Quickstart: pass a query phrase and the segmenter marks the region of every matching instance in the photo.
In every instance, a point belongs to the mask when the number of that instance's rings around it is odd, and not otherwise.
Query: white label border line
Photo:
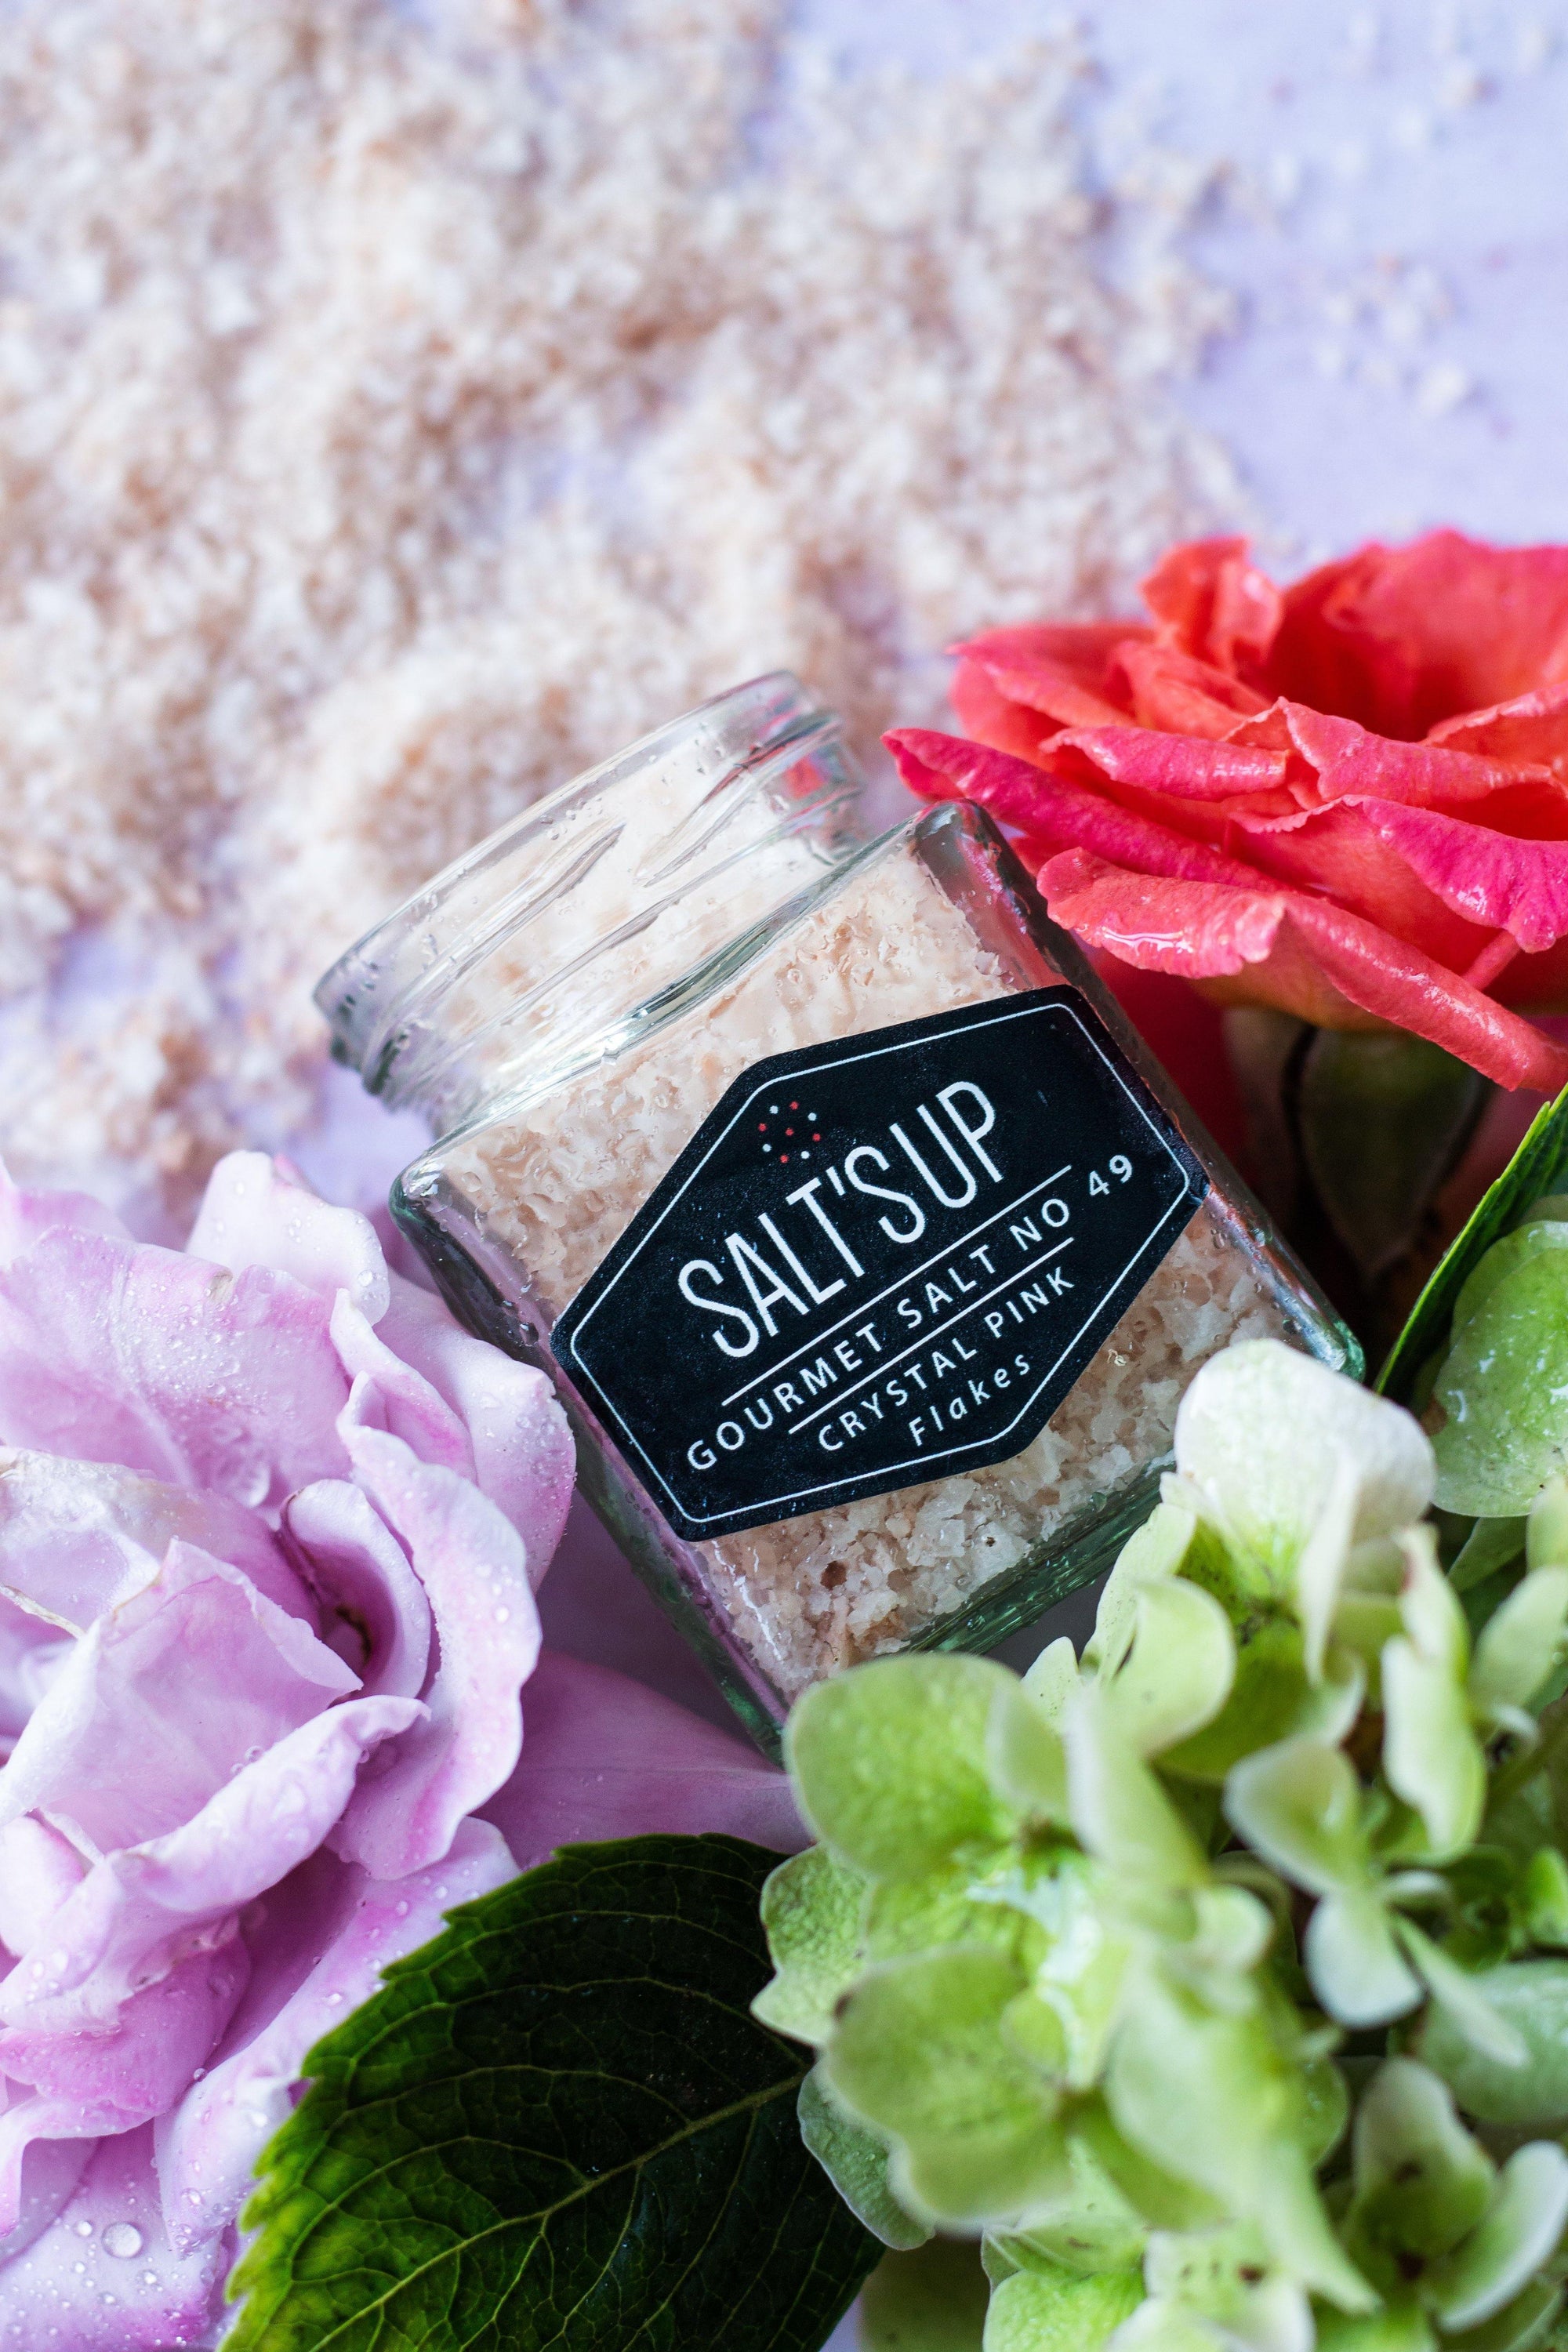
[[[902,1363],[934,1343],[958,1323],[981,1311],[992,1298],[1023,1280],[1068,1247],[1077,1237],[1070,1234],[1027,1265],[1006,1276],[983,1297],[955,1311],[945,1323],[916,1338],[900,1355],[876,1367],[852,1387],[838,1393],[789,1428],[787,1433],[794,1436],[879,1379],[892,1376]]]

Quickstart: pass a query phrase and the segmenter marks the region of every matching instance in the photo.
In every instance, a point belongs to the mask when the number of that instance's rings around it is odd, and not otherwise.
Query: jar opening
[[[689,712],[552,793],[459,858],[350,949],[319,984],[315,999],[331,1026],[334,1055],[360,1071],[367,1090],[426,1111],[441,1128],[453,1124],[593,1012],[606,1022],[624,1016],[746,925],[759,920],[853,854],[867,837],[857,809],[862,780],[837,719],[786,671],[753,679]]]

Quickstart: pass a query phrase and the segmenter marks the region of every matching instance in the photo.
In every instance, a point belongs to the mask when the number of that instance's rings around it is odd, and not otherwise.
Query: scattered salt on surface
[[[1067,32],[930,86],[839,79],[786,37],[785,0],[451,0],[430,10],[356,0],[27,0],[0,15],[0,1144],[21,1172],[97,1182],[150,1223],[174,1217],[219,1150],[284,1131],[308,1110],[321,1056],[308,985],[346,940],[541,789],[740,677],[792,665],[847,714],[862,751],[888,722],[938,714],[943,641],[973,625],[1118,605],[1147,562],[1233,497],[1217,454],[1166,407],[1160,378],[1189,362],[1224,309],[1173,252],[1182,211],[1166,192],[1126,200],[1139,260],[1113,292],[1096,267],[1115,197],[1088,197],[1075,106],[1089,61]]]

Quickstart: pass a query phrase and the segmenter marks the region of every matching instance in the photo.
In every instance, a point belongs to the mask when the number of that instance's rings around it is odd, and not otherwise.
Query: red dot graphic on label
[[[759,1121],[758,1125],[759,1132],[765,1133],[767,1126],[767,1121]]]
[[[818,1142],[822,1139],[819,1132],[814,1130],[811,1139],[813,1142]]]
[[[788,1164],[789,1155],[782,1153],[779,1156],[781,1160],[781,1164]]]

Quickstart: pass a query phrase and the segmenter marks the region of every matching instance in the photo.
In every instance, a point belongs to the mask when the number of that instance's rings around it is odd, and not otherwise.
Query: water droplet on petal
[[[509,1621],[510,1613],[510,1609],[504,1606],[497,1607],[494,1613],[496,1622],[503,1624]]]

